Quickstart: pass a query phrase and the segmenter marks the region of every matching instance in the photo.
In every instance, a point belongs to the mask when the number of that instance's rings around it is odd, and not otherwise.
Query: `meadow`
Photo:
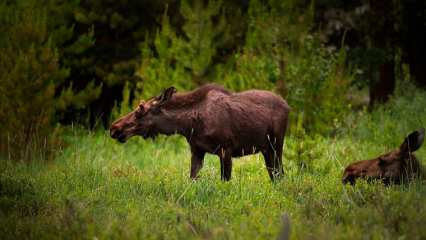
[[[64,128],[65,147],[57,152],[53,160],[41,160],[28,163],[17,163],[3,158],[0,162],[0,239],[242,239],[276,239],[283,227],[282,216],[287,216],[291,239],[426,239],[426,230],[424,223],[426,216],[426,181],[419,179],[409,184],[386,187],[379,183],[358,182],[355,186],[342,186],[341,177],[344,167],[352,161],[372,158],[399,146],[406,134],[426,125],[426,93],[419,91],[410,91],[403,96],[395,97],[387,105],[372,112],[360,111],[348,115],[334,134],[329,136],[298,134],[294,127],[286,137],[284,151],[284,179],[271,184],[261,155],[254,155],[234,160],[233,176],[230,182],[221,182],[218,157],[208,155],[200,178],[194,182],[189,179],[190,155],[186,142],[180,137],[160,137],[154,141],[134,138],[125,144],[116,143],[105,130],[92,131],[70,127]],[[426,148],[424,145],[415,155],[426,165]]]

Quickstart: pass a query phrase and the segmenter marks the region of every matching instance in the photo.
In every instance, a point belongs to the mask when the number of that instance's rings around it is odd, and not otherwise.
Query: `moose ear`
[[[160,103],[166,102],[166,101],[170,100],[173,94],[177,91],[175,87],[170,87],[166,89],[165,89],[161,95],[160,94],[159,99]]]
[[[401,151],[408,152],[413,152],[419,149],[422,145],[424,140],[425,134],[425,130],[426,129],[422,128],[418,130],[413,132],[406,137],[404,141],[400,147]]]

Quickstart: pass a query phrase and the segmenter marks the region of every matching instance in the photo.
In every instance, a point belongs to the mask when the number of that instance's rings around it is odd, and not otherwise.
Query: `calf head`
[[[117,140],[122,143],[126,142],[131,136],[138,135],[142,136],[144,138],[153,138],[160,133],[160,129],[158,125],[162,123],[164,118],[164,115],[162,111],[162,107],[166,102],[170,100],[172,96],[176,91],[175,87],[171,87],[163,91],[161,95],[153,97],[146,102],[142,101],[136,109],[124,116],[113,122],[110,128],[110,133],[111,137]]]
[[[415,131],[408,135],[398,149],[382,155],[374,159],[361,161],[350,164],[345,170],[343,175],[342,182],[354,184],[358,178],[362,178],[370,180],[375,179],[379,179],[386,183],[399,183],[403,180],[408,178],[409,179],[420,173],[420,165],[413,153],[420,148],[424,140],[425,133],[425,129],[422,128],[417,131]]]

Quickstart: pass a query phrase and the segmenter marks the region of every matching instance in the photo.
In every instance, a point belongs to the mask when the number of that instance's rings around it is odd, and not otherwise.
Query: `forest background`
[[[141,99],[157,95],[166,87],[175,86],[181,91],[190,90],[205,83],[215,82],[235,91],[257,88],[275,91],[286,99],[294,110],[293,117],[303,112],[303,127],[312,133],[331,134],[347,111],[367,104],[371,107],[377,103],[385,103],[394,92],[398,81],[410,80],[419,88],[426,88],[425,63],[425,4],[421,1],[334,1],[330,0],[312,1],[245,1],[109,1],[105,0],[87,1],[37,1],[4,1],[0,6],[1,18],[0,88],[1,96],[0,126],[3,130],[0,134],[2,152],[14,153],[24,145],[39,148],[57,125],[76,123],[92,128],[97,126],[108,127],[112,117],[125,112]],[[364,89],[368,94],[360,95],[358,89]]]
[[[306,228],[296,227],[296,234],[327,234],[326,227],[316,224],[326,218],[327,227],[342,221],[338,231],[355,236],[371,226],[381,226],[381,233],[396,237],[414,231],[421,238],[425,233],[416,224],[426,206],[416,201],[425,197],[426,189],[420,186],[404,189],[388,189],[377,186],[354,191],[348,198],[358,207],[368,202],[368,196],[381,203],[393,205],[392,195],[405,202],[406,212],[397,210],[389,216],[383,212],[377,213],[377,222],[363,223],[346,219],[342,187],[327,188],[324,176],[329,173],[338,180],[343,164],[396,147],[409,132],[426,125],[425,103],[426,70],[426,2],[411,0],[318,0],[314,1],[242,0],[217,1],[175,0],[154,1],[150,0],[74,0],[70,1],[52,0],[1,0],[0,5],[0,138],[0,212],[15,230],[1,229],[5,236],[45,236],[32,225],[22,220],[34,221],[47,228],[53,227],[56,220],[61,222],[58,226],[63,233],[93,235],[139,237],[136,225],[129,236],[118,226],[122,215],[110,219],[116,228],[103,231],[101,221],[91,229],[84,227],[93,223],[93,216],[106,216],[91,205],[83,205],[82,197],[115,176],[130,178],[130,186],[144,182],[153,189],[141,191],[169,202],[170,198],[191,204],[182,192],[194,184],[181,178],[172,188],[173,181],[164,180],[171,195],[158,195],[156,183],[143,177],[135,181],[140,171],[147,174],[156,163],[141,157],[154,155],[171,166],[166,171],[185,172],[178,162],[188,158],[188,153],[170,152],[175,160],[170,161],[158,156],[159,148],[186,149],[181,138],[168,141],[162,138],[154,142],[132,141],[125,149],[142,158],[138,160],[127,153],[117,153],[119,146],[107,137],[106,131],[112,120],[134,108],[139,101],[159,94],[165,87],[174,86],[180,91],[191,90],[202,84],[216,82],[235,92],[255,88],[273,91],[287,100],[292,109],[285,156],[290,162],[286,170],[289,174],[288,181],[279,187],[269,186],[264,189],[247,189],[248,193],[286,190],[290,197],[279,209],[303,203],[300,212],[289,212],[300,223],[310,219],[312,205],[321,194],[312,190],[318,180],[323,191],[328,192],[343,206],[332,209],[336,202],[326,202],[326,215],[317,214]],[[194,206],[183,206],[182,232],[173,232],[173,236],[214,236],[231,238],[238,232],[268,237],[279,231],[279,222],[266,230],[249,230],[238,228],[221,229],[213,220],[206,225],[192,223],[202,219],[185,212]],[[83,196],[72,191],[59,194],[51,200],[46,196],[54,190],[47,188],[68,168],[75,188],[81,183]],[[215,188],[214,174],[194,189],[194,204],[205,203],[204,194],[214,194],[201,191],[205,188],[233,192],[240,182]],[[258,165],[249,166],[250,171],[241,180],[254,178],[263,181],[264,172],[256,172]],[[79,181],[81,174],[91,176],[94,172],[98,174],[89,185]],[[244,209],[244,192],[236,194],[243,200],[227,199]],[[304,182],[299,190],[291,184],[302,180],[297,175],[313,180],[309,183]],[[254,205],[258,215],[267,208],[259,202]],[[164,232],[154,228],[151,237],[160,238]],[[94,150],[100,153],[101,159],[89,164],[95,157]],[[371,202],[364,211],[378,211]],[[111,151],[102,153],[99,140]],[[300,192],[307,193],[307,200],[297,199]],[[330,166],[329,158],[343,160]],[[232,213],[216,212],[219,219]],[[269,201],[277,201],[280,196],[277,192]],[[54,212],[60,212],[59,220],[52,218]],[[85,223],[77,226],[68,218]],[[260,217],[277,217],[278,212]],[[105,173],[102,164],[113,169]],[[128,198],[135,200],[128,186]],[[44,190],[39,193],[33,192],[36,186]],[[81,143],[96,147],[87,150]],[[379,199],[374,198],[374,190],[379,192]],[[139,152],[136,143],[145,148]],[[240,219],[238,227],[246,223]],[[138,218],[132,223],[144,221]]]

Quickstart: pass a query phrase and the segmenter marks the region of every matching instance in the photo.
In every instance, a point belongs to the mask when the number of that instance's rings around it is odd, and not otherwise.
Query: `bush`
[[[304,42],[304,47],[299,54],[288,66],[286,73],[287,86],[289,90],[288,96],[288,100],[296,114],[304,113],[304,121],[303,125],[308,131],[316,133],[327,134],[333,133],[340,125],[349,109],[349,105],[346,100],[346,96],[350,81],[350,77],[344,68],[345,52],[343,49],[338,52],[329,52],[314,38],[307,37]]]

